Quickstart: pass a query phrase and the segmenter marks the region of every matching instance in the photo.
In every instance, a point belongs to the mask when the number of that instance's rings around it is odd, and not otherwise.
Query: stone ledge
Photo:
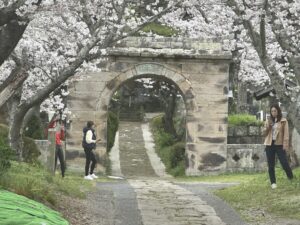
[[[113,47],[108,49],[108,55],[112,56],[147,57],[175,58],[207,59],[225,59],[230,60],[232,57],[230,51],[224,51],[220,42],[220,39],[212,39],[190,38],[178,37],[174,38],[166,37],[161,38],[147,37],[129,37],[119,42]]]
[[[220,50],[222,49],[221,40],[218,38],[204,39],[206,38],[196,38],[174,37],[163,37],[159,38],[153,37],[127,37],[127,38],[121,41],[115,45],[115,47],[122,48],[130,47],[139,48],[146,48],[161,49],[165,48],[180,49],[189,49],[204,50],[202,49]]]
[[[229,60],[233,57],[229,53],[216,50],[213,51],[209,50],[181,49],[162,49],[140,48],[135,48],[129,47],[131,48],[112,48],[108,49],[108,55],[112,56],[116,56],[141,57],[150,57],[171,58],[178,58],[199,59],[218,59]]]

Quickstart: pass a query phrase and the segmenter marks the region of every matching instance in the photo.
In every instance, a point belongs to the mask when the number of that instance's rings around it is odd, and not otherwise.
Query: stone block
[[[229,136],[231,137],[227,137],[227,143],[230,144],[240,144],[240,142],[239,137],[235,137]]]
[[[229,137],[233,137],[234,136],[235,128],[230,126],[228,128],[228,135]]]
[[[188,63],[183,64],[182,69],[182,73],[188,73],[197,75],[201,74],[208,75],[224,75],[224,78],[228,76],[228,72],[224,71],[225,65],[226,67],[226,63],[218,63],[216,64],[212,62],[198,63],[197,64],[191,63],[190,62]]]
[[[150,63],[147,63],[138,65],[135,66],[136,74],[141,75],[145,74],[147,75],[152,74],[161,75],[164,70],[164,68],[163,66],[159,64]]]
[[[105,84],[105,82],[89,81],[80,81],[82,82],[77,82],[74,86],[74,87],[76,91],[85,92],[99,92],[104,88]]]
[[[243,144],[251,144],[255,143],[254,140],[254,138],[249,136],[240,136],[239,139],[240,137],[240,142],[238,143]]]
[[[247,128],[248,127],[240,126],[236,126],[235,129],[235,135],[238,136],[247,136],[248,133]]]
[[[262,171],[266,169],[266,159],[264,151],[264,147],[263,145],[251,144],[229,144],[231,145],[227,145],[227,169],[230,171]]]
[[[81,98],[74,99],[68,102],[68,106],[72,112],[72,110],[81,110],[83,109],[96,110],[97,102],[98,99],[93,99],[85,96],[84,98],[84,96]]]
[[[260,127],[256,126],[249,126],[249,135],[252,136],[259,136],[260,134]]]

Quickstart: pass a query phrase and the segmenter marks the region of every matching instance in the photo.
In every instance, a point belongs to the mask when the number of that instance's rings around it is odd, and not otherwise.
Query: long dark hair
[[[273,117],[271,112],[272,108],[275,108],[277,111],[277,122],[281,121],[282,117],[282,113],[281,109],[278,104],[273,104],[275,105],[271,105],[270,110],[270,115],[273,122],[275,122],[275,118]]]
[[[92,127],[94,124],[94,122],[92,121],[88,121],[87,123],[87,127],[89,128],[93,128]]]

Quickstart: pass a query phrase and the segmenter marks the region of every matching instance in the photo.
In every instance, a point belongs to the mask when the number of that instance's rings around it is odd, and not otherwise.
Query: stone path
[[[244,223],[234,211],[227,205],[221,205],[228,208],[226,215],[219,210],[218,214],[214,208],[222,200],[215,200],[213,207],[203,200],[203,193],[209,193],[199,185],[202,195],[191,187],[173,182],[171,177],[165,173],[165,168],[158,157],[155,153],[153,141],[149,127],[146,123],[142,124],[137,122],[120,122],[115,144],[112,150],[111,158],[113,175],[123,175],[128,179],[116,183],[121,185],[120,189],[118,185],[106,184],[98,184],[99,191],[110,192],[110,196],[114,196],[114,203],[104,201],[103,207],[109,207],[114,205],[119,207],[111,207],[110,211],[113,211],[115,215],[119,214],[119,220],[114,215],[109,219],[110,223],[104,224],[145,225],[221,225],[225,224],[234,225],[243,225]],[[122,204],[126,205],[126,210],[123,212],[115,208],[124,208]],[[127,216],[134,218],[130,221],[126,221]],[[219,215],[226,217],[225,220],[221,219]],[[130,202],[122,201],[122,197]],[[230,223],[233,221],[237,221],[237,223]],[[213,198],[205,198],[208,200]],[[123,190],[122,194],[119,193]]]
[[[120,121],[119,128],[119,149],[121,169],[122,174],[126,177],[133,177],[131,176],[140,177],[153,177],[157,176],[153,168],[152,167],[144,145],[143,133],[141,127],[141,123],[137,122],[124,122]]]
[[[189,191],[179,186],[165,180],[129,180],[129,184],[134,188],[137,194],[138,205],[141,212],[142,219],[144,225],[217,225],[221,225],[225,224],[216,214],[215,210],[204,201]]]
[[[94,215],[95,220],[89,224],[106,225],[142,225],[142,218],[141,218],[136,199],[136,194],[133,188],[125,181],[118,181],[120,182],[104,183],[97,183],[97,191],[90,198],[90,210]]]

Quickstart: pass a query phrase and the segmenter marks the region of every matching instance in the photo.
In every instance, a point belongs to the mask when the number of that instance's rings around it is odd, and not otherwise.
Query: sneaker
[[[271,184],[271,188],[274,189],[278,188],[277,187],[276,183],[272,183],[274,184]]]
[[[94,173],[89,175],[90,176],[94,179],[98,178],[98,175],[97,177]]]
[[[87,180],[93,180],[93,177],[90,175],[86,176],[84,176],[84,179]]]

